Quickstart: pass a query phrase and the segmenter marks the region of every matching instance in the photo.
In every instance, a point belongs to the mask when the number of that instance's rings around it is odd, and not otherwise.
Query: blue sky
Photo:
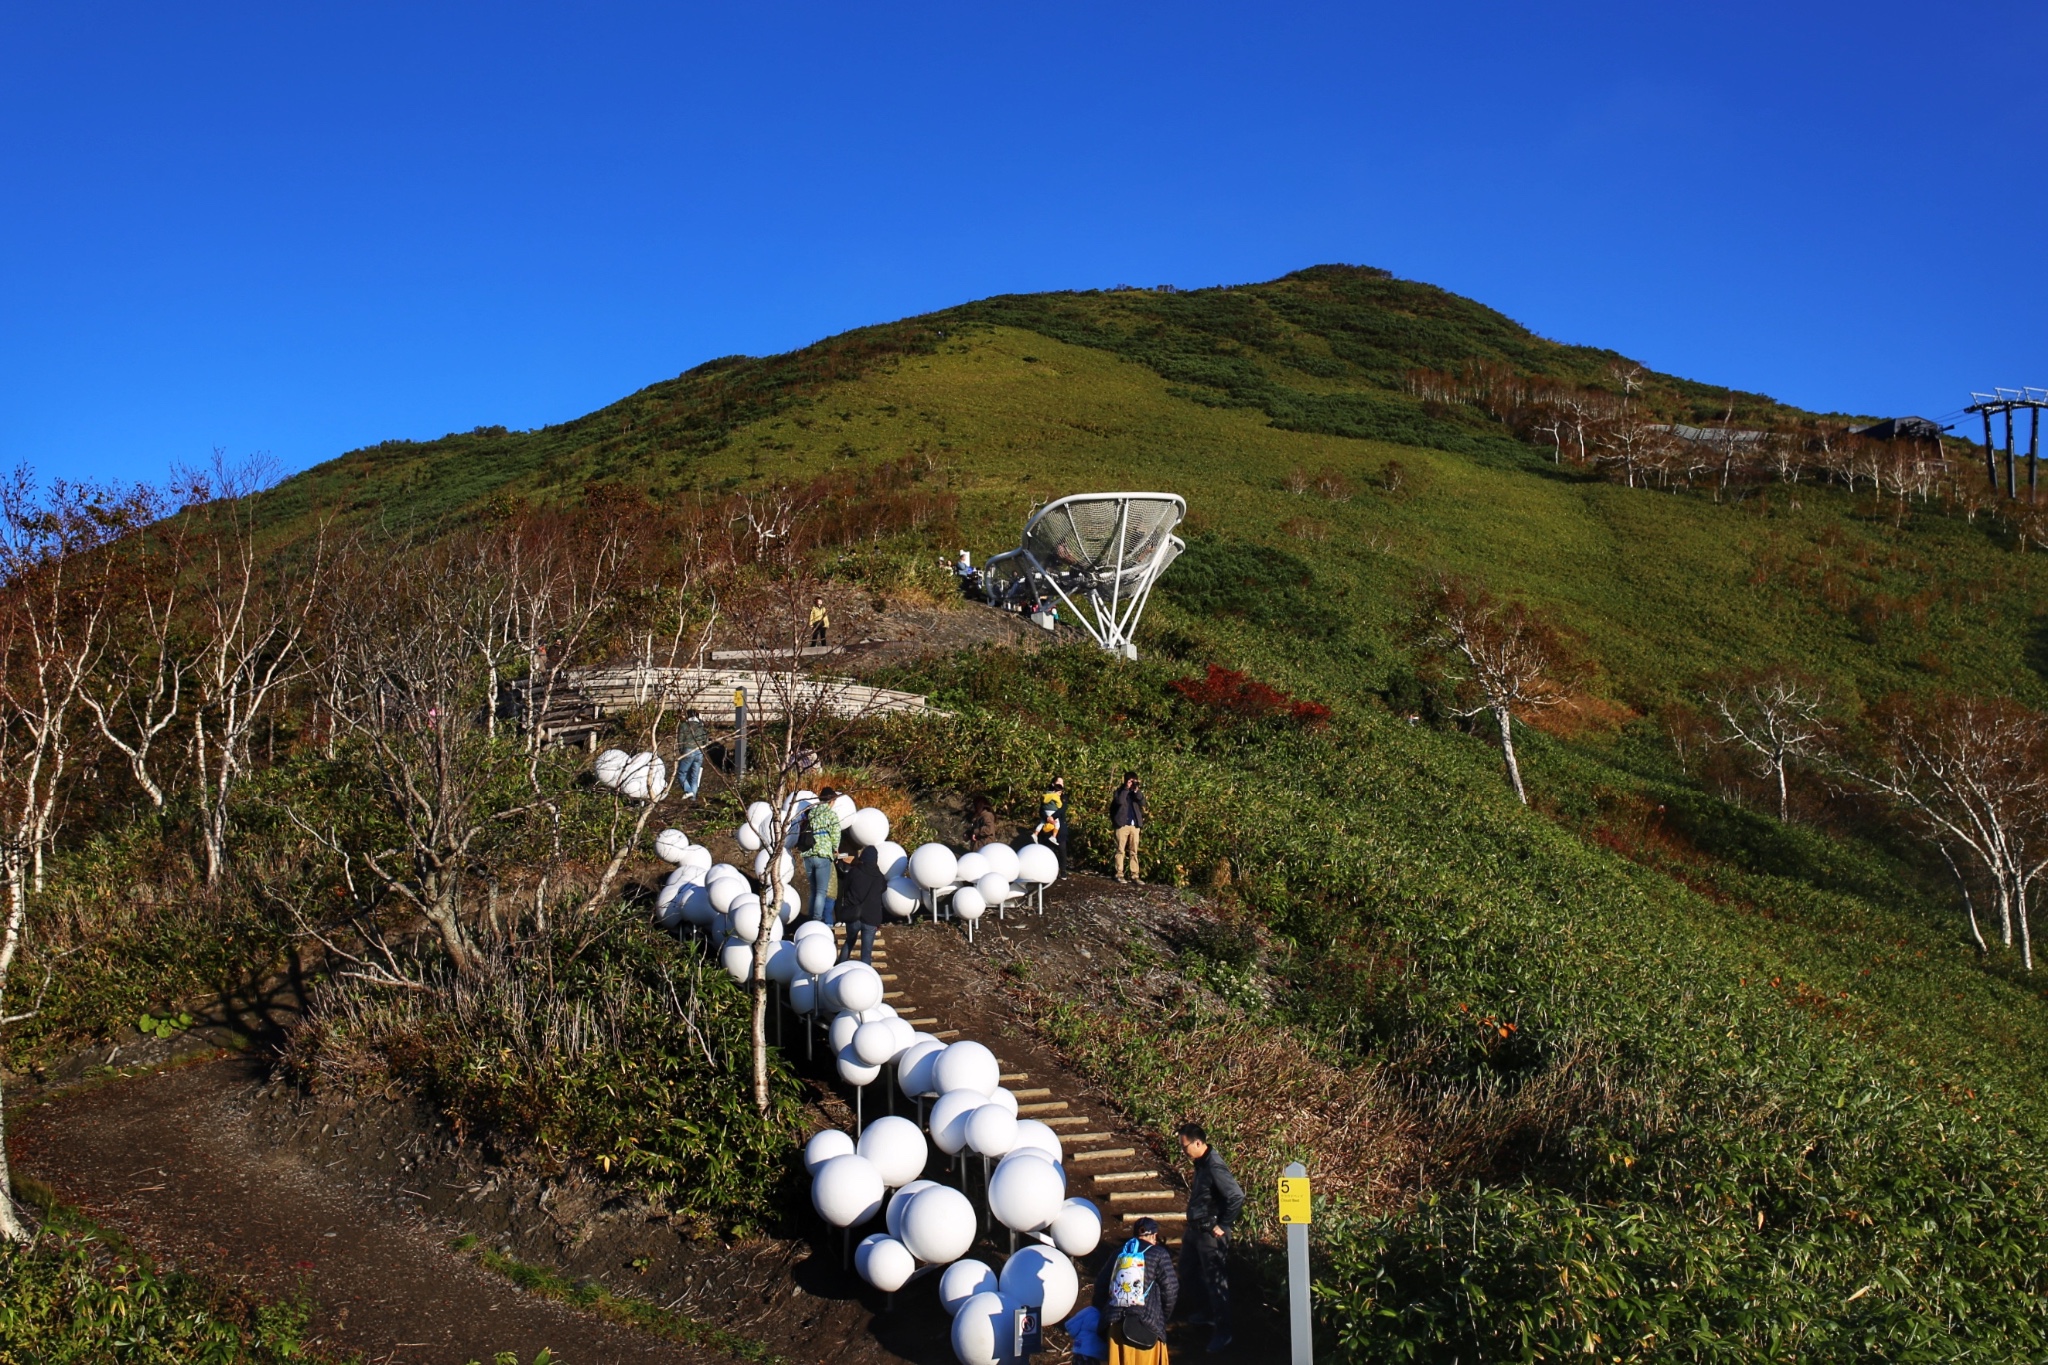
[[[2039,66],[2048,9],[2015,5],[782,5],[42,5],[0,0],[0,461],[67,477],[152,478],[221,447],[296,469],[385,438],[562,421],[715,355],[782,350],[846,328],[1000,292],[1072,287],[1243,282],[1330,260],[1372,264],[1472,295],[1556,339],[1615,347],[1656,367],[1826,410],[1952,414],[1973,386],[2048,382],[2043,176],[2030,163],[2048,119]]]

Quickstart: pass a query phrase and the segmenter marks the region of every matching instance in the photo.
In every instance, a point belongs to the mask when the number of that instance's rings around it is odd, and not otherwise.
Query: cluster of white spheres
[[[943,844],[931,843],[920,846],[907,857],[901,888],[893,884],[884,897],[891,897],[892,911],[900,899],[906,907],[898,913],[907,914],[914,910],[917,891],[942,892],[951,889],[953,914],[969,922],[980,919],[988,910],[1025,895],[1032,886],[1050,884],[1058,878],[1058,859],[1051,849],[1034,843],[1020,850],[999,842],[957,856]]]

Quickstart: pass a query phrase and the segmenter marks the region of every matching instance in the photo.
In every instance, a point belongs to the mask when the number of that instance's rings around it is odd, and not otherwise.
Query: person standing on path
[[[967,845],[970,850],[979,848],[996,840],[998,824],[991,802],[987,797],[978,797],[974,801],[967,829]]]
[[[1115,847],[1114,868],[1116,881],[1136,883],[1142,880],[1139,864],[1140,835],[1146,816],[1145,800],[1137,773],[1128,771],[1111,800],[1110,811]],[[1129,877],[1125,877],[1125,865],[1128,857]]]
[[[797,843],[810,888],[808,911],[811,918],[830,927],[834,924],[834,903],[831,893],[835,861],[841,837],[841,823],[834,805],[838,792],[827,785],[803,814]]]
[[[1134,1236],[1106,1259],[1096,1276],[1093,1303],[1100,1316],[1109,1365],[1166,1365],[1165,1337],[1181,1288],[1171,1255],[1159,1242],[1159,1224],[1146,1216],[1135,1221]]]
[[[1194,1165],[1188,1195],[1180,1276],[1190,1284],[1189,1300],[1196,1306],[1190,1320],[1195,1326],[1208,1326],[1213,1334],[1207,1348],[1211,1354],[1225,1350],[1233,1341],[1227,1270],[1229,1239],[1246,1197],[1221,1157],[1209,1144],[1203,1125],[1188,1121],[1175,1130],[1181,1146]]]
[[[875,934],[887,915],[884,894],[887,880],[879,864],[878,850],[872,845],[860,848],[858,854],[844,861],[840,871],[840,893],[836,909],[845,921],[846,935],[841,961],[852,960],[857,939],[861,942],[861,961],[872,965]]]
[[[815,599],[808,618],[809,632],[809,642],[812,647],[824,647],[827,643],[827,633],[830,626],[829,612],[821,595]]]
[[[708,734],[697,708],[692,707],[688,712],[678,731],[679,755],[677,765],[677,780],[682,787],[684,798],[693,800],[697,798],[702,777]]]

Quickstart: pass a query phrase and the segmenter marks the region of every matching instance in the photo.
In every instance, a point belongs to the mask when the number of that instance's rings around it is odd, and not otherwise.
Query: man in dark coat
[[[1191,1284],[1190,1300],[1197,1308],[1190,1321],[1209,1326],[1213,1334],[1208,1349],[1212,1354],[1228,1348],[1232,1339],[1227,1266],[1230,1233],[1243,1208],[1245,1195],[1218,1153],[1209,1144],[1203,1126],[1189,1121],[1176,1130],[1182,1148],[1193,1163],[1187,1207],[1181,1274]]]
[[[1127,1345],[1141,1352],[1165,1340],[1167,1322],[1172,1318],[1179,1296],[1179,1279],[1170,1254],[1159,1242],[1157,1221],[1148,1217],[1138,1219],[1134,1225],[1134,1240],[1143,1245],[1145,1296],[1142,1306],[1122,1307],[1113,1304],[1112,1281],[1121,1246],[1105,1259],[1096,1277],[1093,1303],[1102,1316],[1106,1334],[1113,1340],[1111,1360],[1117,1359],[1116,1345]]]
[[[837,917],[847,926],[842,960],[851,960],[857,938],[861,941],[861,960],[872,964],[875,935],[888,914],[884,894],[888,880],[880,867],[878,852],[874,846],[863,846],[850,858],[842,856],[839,877],[840,892],[835,907]]]
[[[1146,804],[1137,772],[1127,772],[1121,785],[1116,790],[1109,805],[1114,842],[1114,868],[1116,880],[1121,883],[1127,880],[1133,883],[1140,881],[1139,852],[1141,833],[1146,817]],[[1129,865],[1129,878],[1125,876],[1126,858]]]

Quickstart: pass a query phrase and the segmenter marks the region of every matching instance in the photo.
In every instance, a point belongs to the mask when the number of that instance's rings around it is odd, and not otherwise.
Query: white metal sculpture
[[[1071,495],[1040,508],[1027,523],[1018,549],[988,559],[984,574],[990,601],[997,606],[1028,607],[1039,598],[1055,594],[1103,649],[1136,658],[1135,630],[1155,580],[1186,547],[1173,531],[1186,514],[1185,500],[1171,493],[1116,492]]]

